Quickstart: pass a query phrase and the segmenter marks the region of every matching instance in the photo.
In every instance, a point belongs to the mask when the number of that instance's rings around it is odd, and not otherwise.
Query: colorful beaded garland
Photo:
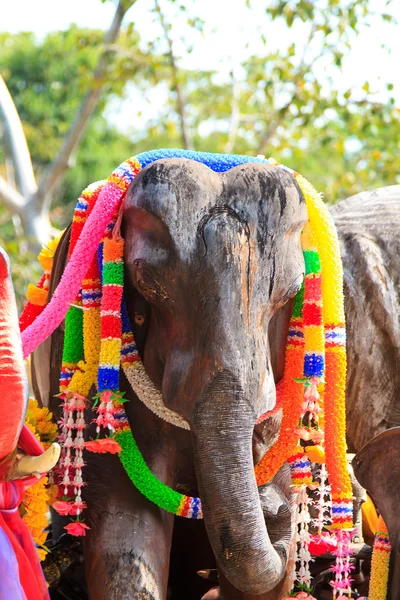
[[[142,381],[145,373],[129,324],[124,327],[124,309],[121,301],[123,281],[122,240],[112,233],[118,208],[131,181],[142,168],[161,158],[180,157],[199,161],[219,173],[246,162],[266,162],[263,157],[253,158],[245,156],[198,153],[179,150],[162,150],[140,154],[122,163],[107,180],[89,188],[82,194],[75,212],[71,237],[69,260],[59,285],[50,302],[36,320],[24,331],[23,340],[25,355],[33,351],[61,323],[68,305],[61,384],[67,409],[62,425],[69,447],[77,450],[78,464],[71,463],[71,450],[64,468],[68,473],[66,489],[79,495],[81,475],[76,478],[76,470],[81,463],[82,430],[81,415],[76,422],[77,405],[81,414],[83,400],[94,381],[94,371],[98,369],[97,387],[100,395],[96,421],[98,428],[104,424],[114,439],[95,439],[99,453],[107,446],[112,451],[119,451],[121,460],[134,483],[148,498],[176,514],[198,518],[201,514],[200,500],[186,497],[173,492],[171,501],[168,489],[149,472],[131,434],[118,390],[120,362],[126,371],[138,374],[137,380]],[[277,442],[255,469],[257,484],[266,483],[295,451],[299,435],[297,430],[304,402],[304,383],[315,377],[326,406],[326,460],[334,498],[333,527],[347,527],[351,525],[351,491],[345,455],[344,424],[345,340],[341,267],[336,234],[325,207],[312,186],[298,174],[284,167],[295,177],[305,197],[309,213],[310,233],[303,235],[306,270],[306,278],[303,290],[296,299],[289,331],[283,387],[283,417],[281,434]],[[88,441],[85,445],[93,451],[96,444]],[[100,324],[94,310],[98,311],[101,304]],[[71,434],[75,429],[77,433],[74,439]]]
[[[383,600],[387,595],[387,590],[389,575],[389,570],[391,547],[387,528],[381,515],[378,522],[378,528],[375,535],[371,567],[371,575],[370,580],[368,600]]]
[[[25,306],[21,314],[19,321],[20,331],[23,332],[39,316],[46,306],[48,298],[48,291],[54,255],[63,232],[61,232],[56,238],[48,243],[47,247],[43,248],[38,256],[38,260],[44,272],[42,277],[37,285],[29,284],[26,296],[28,301]]]

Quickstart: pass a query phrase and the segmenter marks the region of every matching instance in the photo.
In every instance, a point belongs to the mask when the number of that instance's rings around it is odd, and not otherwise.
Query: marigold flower
[[[325,463],[325,452],[322,446],[318,445],[314,445],[312,446],[307,446],[306,445],[305,450],[310,461],[318,464],[322,464]]]
[[[40,561],[44,561],[46,557],[47,553],[43,548],[38,548],[37,550],[39,558]]]
[[[21,506],[21,512],[23,515],[23,519],[31,533],[34,542],[38,545],[43,545],[47,538],[47,532],[44,531],[48,525],[48,520],[47,516],[48,512],[48,497],[46,487],[48,481],[48,477],[44,477],[28,488],[25,492],[24,500]]]
[[[48,499],[47,504],[50,506],[54,505],[53,504],[56,500],[58,496],[58,486],[59,485],[53,484],[47,488],[47,493]]]

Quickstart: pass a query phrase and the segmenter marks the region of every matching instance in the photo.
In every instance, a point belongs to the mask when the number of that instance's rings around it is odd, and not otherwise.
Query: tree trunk
[[[108,64],[110,49],[110,45],[116,41],[119,35],[123,19],[128,10],[137,0],[119,0],[112,23],[104,39],[104,50],[101,54],[88,91],[83,99],[69,130],[55,159],[49,166],[38,186],[34,174],[29,151],[21,122],[18,113],[4,81],[0,75],[0,114],[3,120],[7,139],[15,170],[18,190],[13,187],[0,177],[0,195],[10,210],[20,216],[24,232],[33,251],[38,251],[42,245],[47,243],[51,236],[51,227],[49,216],[52,194],[71,164],[71,158],[78,146],[84,134],[92,116],[100,100],[104,86],[104,77]]]

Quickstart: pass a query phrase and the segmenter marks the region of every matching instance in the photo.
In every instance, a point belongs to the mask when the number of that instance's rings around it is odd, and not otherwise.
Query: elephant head
[[[2,405],[2,417],[0,429],[0,482],[9,479],[24,477],[33,473],[43,473],[52,468],[59,458],[59,444],[54,444],[44,453],[42,448],[33,435],[23,426],[28,397],[28,389],[19,329],[17,310],[11,277],[9,259],[4,251],[0,246],[0,397]],[[17,455],[17,447],[34,456]]]
[[[155,385],[161,390],[166,407],[176,412],[190,424],[198,483],[208,535],[222,573],[238,589],[251,594],[261,594],[274,588],[285,574],[290,536],[290,518],[280,539],[268,529],[254,477],[252,443],[256,420],[275,405],[275,385],[267,330],[273,316],[301,287],[304,269],[300,238],[307,216],[304,198],[294,178],[282,168],[261,163],[249,163],[220,174],[190,160],[168,159],[155,162],[140,173],[128,190],[124,211],[125,261],[129,288],[144,299],[147,318],[147,335],[143,359],[147,372]],[[278,500],[272,492],[270,500],[277,510],[286,510],[284,497]],[[284,354],[285,343],[278,339]]]

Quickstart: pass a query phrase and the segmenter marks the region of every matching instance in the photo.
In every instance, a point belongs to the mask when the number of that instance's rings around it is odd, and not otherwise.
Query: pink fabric
[[[24,424],[21,431],[18,445],[27,455],[32,456],[39,456],[44,453],[44,449],[40,442],[35,436],[31,430]]]
[[[7,405],[7,410],[2,409],[0,433],[0,461],[8,456],[15,449],[26,409],[27,397],[27,389],[26,378],[19,336],[18,316],[13,287],[10,274],[8,257],[0,247],[0,397],[2,406]],[[0,468],[0,478],[3,478],[8,466],[4,461]]]
[[[1,567],[0,584],[0,600],[9,600],[10,598],[14,600],[26,600],[26,595],[22,588],[19,577],[19,571],[17,557],[16,557],[11,543],[8,537],[0,526],[0,563]]]
[[[114,215],[125,192],[113,183],[107,183],[103,188],[79,238],[71,258],[49,303],[37,318],[22,334],[23,353],[25,358],[35,350],[44,340],[48,338],[63,320],[68,310],[70,304],[74,301],[81,286],[82,281],[90,266],[94,255],[101,240],[106,227]]]
[[[7,581],[8,589],[0,596],[0,600],[50,600],[45,579],[41,568],[39,558],[33,540],[25,523],[20,516],[18,507],[22,500],[26,489],[38,480],[35,476],[23,479],[7,482],[0,482],[0,536],[2,543],[0,554],[4,554],[5,548],[12,552],[2,558],[6,561],[1,563],[1,575],[7,569],[7,577],[3,581]],[[18,574],[16,571],[16,563],[18,566]],[[4,592],[0,585],[0,593]],[[4,545],[7,539],[9,544]]]

